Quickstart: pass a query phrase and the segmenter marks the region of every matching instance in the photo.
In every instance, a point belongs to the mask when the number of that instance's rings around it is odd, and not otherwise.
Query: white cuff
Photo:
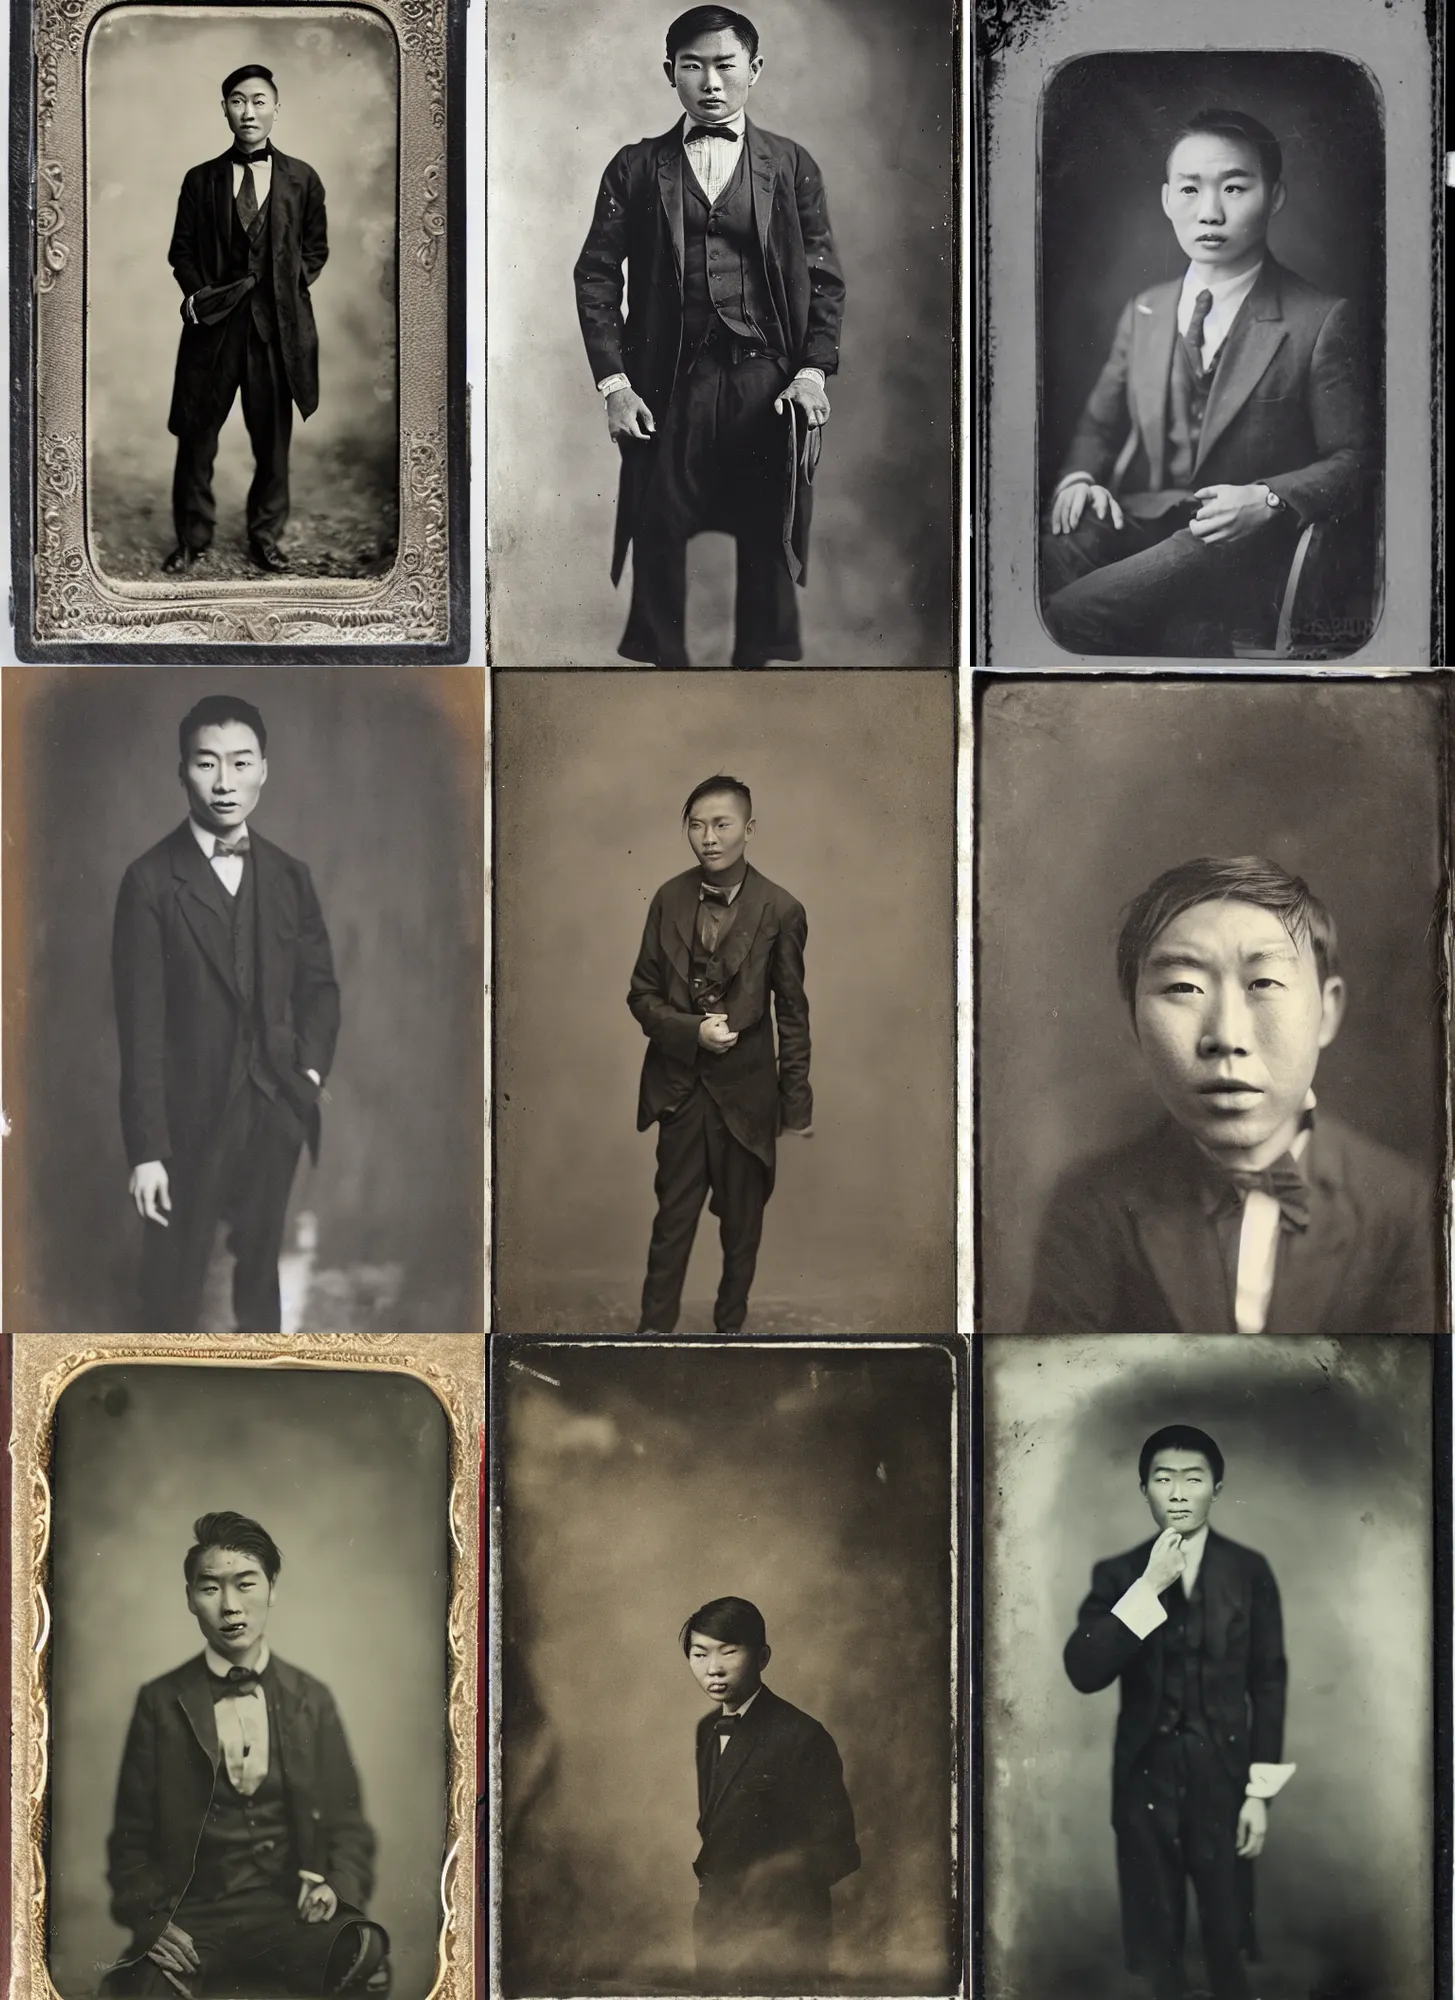
[[[1255,1763],[1250,1766],[1246,1797],[1267,1800],[1275,1798],[1298,1768],[1294,1763],[1283,1764]]]
[[[1113,1614],[1131,1630],[1139,1640],[1144,1640],[1167,1620],[1167,1612],[1144,1575],[1138,1578],[1112,1609]]]
[[[1053,490],[1052,495],[1053,499],[1069,486],[1079,483],[1095,484],[1096,482],[1090,473],[1082,470],[1073,470],[1062,477]]]
[[[618,373],[604,378],[596,385],[599,393],[605,397],[618,390],[631,388],[630,377],[624,373]]]
[[[826,378],[824,373],[821,369],[811,366],[800,367],[793,380],[814,380],[822,390],[826,385]]]

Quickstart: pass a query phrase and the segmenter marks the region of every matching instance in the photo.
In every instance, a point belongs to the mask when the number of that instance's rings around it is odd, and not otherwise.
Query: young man
[[[1140,1454],[1139,1479],[1159,1534],[1127,1553],[1098,1563],[1063,1659],[1076,1690],[1090,1694],[1121,1683],[1113,1774],[1113,1818],[1127,1966],[1147,1981],[1152,2000],[1182,2000],[1187,1876],[1196,1892],[1204,1957],[1214,2000],[1249,2000],[1243,1956],[1258,1957],[1252,1924],[1252,1868],[1267,1839],[1268,1806],[1297,1768],[1281,1763],[1287,1674],[1278,1589],[1265,1557],[1211,1532],[1208,1515],[1224,1481],[1224,1460],[1215,1442],[1201,1430],[1174,1424],[1149,1437]]]
[[[707,5],[681,15],[668,29],[664,69],[686,112],[665,134],[623,148],[607,168],[575,274],[578,309],[591,369],[622,459],[611,581],[618,583],[629,544],[633,547],[632,605],[619,654],[632,660],[685,669],[686,547],[691,536],[712,528],[733,534],[737,544],[735,668],[802,659],[794,582],[804,582],[811,488],[793,470],[829,411],[824,379],[836,371],[844,294],[819,169],[803,147],[747,121],[745,103],[763,68],[757,31],[745,15]],[[627,316],[622,314],[622,262],[627,264]]]
[[[1110,356],[1091,393],[1051,497],[1041,548],[1041,598],[1051,634],[1069,651],[1092,654],[1227,653],[1237,633],[1267,643],[1295,544],[1304,524],[1346,514],[1360,502],[1373,458],[1365,362],[1347,302],[1324,294],[1279,263],[1267,249],[1268,224],[1285,202],[1281,147],[1264,125],[1241,111],[1200,111],[1177,133],[1166,159],[1161,203],[1189,265],[1185,276],[1141,292],[1123,310]]]
[[[1334,920],[1302,879],[1259,857],[1200,857],[1160,875],[1128,908],[1117,947],[1118,981],[1151,1082],[1170,1116],[1148,1133],[1071,1171],[1052,1196],[1041,1238],[1026,1332],[1159,1332],[1269,1334],[1434,1333],[1444,1322],[1435,1305],[1436,1212],[1432,1192],[1400,1157],[1316,1110],[1312,1086],[1320,1053],[1335,1038],[1345,1005]]]
[[[168,429],[179,439],[172,496],[176,546],[161,565],[168,572],[192,573],[207,554],[217,522],[212,477],[220,431],[239,390],[256,466],[245,509],[252,562],[271,573],[290,567],[279,545],[289,516],[289,458],[293,405],[305,420],[318,406],[318,340],[309,293],[328,256],[324,189],[313,167],[272,147],[269,137],[281,105],[271,70],[252,62],[233,71],[222,83],[222,110],[234,137],[229,151],[188,171],[183,181],[168,258],[183,294],[182,329]]]
[[[199,1517],[184,1565],[187,1606],[204,1636],[204,1653],[141,1688],[123,1754],[108,1869],[113,1920],[133,1930],[131,1945],[102,1988],[111,1995],[204,1996],[217,1989],[303,1996],[389,1989],[388,1936],[364,1915],[373,1880],[374,1835],[363,1816],[359,1783],[333,1699],[324,1684],[271,1654],[264,1636],[282,1560],[276,1545],[259,1523],[234,1512]]]
[[[803,981],[807,921],[802,905],[747,864],[745,849],[755,830],[751,794],[744,782],[722,774],[695,786],[683,809],[683,822],[698,866],[664,884],[652,899],[627,1003],[649,1040],[640,1083],[637,1130],[658,1124],[655,1216],[638,1333],[675,1331],[692,1244],[704,1198],[719,1219],[724,1266],[715,1309],[716,1332],[742,1331],[767,1202],[774,1184],[778,1131],[813,1136],[808,1008]]]
[[[861,1864],[837,1746],[823,1726],[764,1686],[761,1677],[771,1657],[761,1611],[744,1598],[723,1597],[701,1607],[683,1625],[679,1641],[696,1681],[720,1709],[702,1718],[695,1733],[701,1848],[693,1866],[700,1883],[693,1927],[699,1983],[705,1993],[812,1993],[826,1981],[832,1925],[831,1886]]]
[[[278,1263],[288,1197],[303,1140],[317,1160],[321,1100],[339,1028],[339,998],[326,928],[307,868],[248,827],[267,776],[265,725],[256,707],[236,697],[216,694],[200,700],[179,725],[180,777],[190,811],[180,826],[127,869],[119,893],[113,934],[113,977],[121,1062],[121,1117],[130,1173],[129,1192],[144,1226],[140,1331],[196,1331],[217,1222],[229,1223],[237,1331],[279,1331]]]

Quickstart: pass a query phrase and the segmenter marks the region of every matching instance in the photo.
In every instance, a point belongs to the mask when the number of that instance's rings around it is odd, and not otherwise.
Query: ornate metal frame
[[[47,1966],[48,1889],[43,1844],[49,1777],[48,1673],[51,1617],[47,1588],[52,1498],[50,1480],[52,1425],[59,1396],[77,1378],[100,1364],[130,1363],[385,1372],[414,1376],[431,1388],[446,1412],[450,1430],[449,1528],[453,1550],[453,1573],[448,1611],[448,1812],[436,1975],[427,2000],[474,2000],[475,1828],[481,1448],[484,1399],[484,1341],[478,1337],[445,1335],[180,1335],[145,1341],[132,1336],[62,1337],[13,1336],[12,1415],[13,1492],[11,1609],[11,1983],[14,2000],[61,2000]]]
[[[452,632],[451,553],[462,545],[461,424],[451,394],[452,237],[462,246],[463,213],[450,225],[450,127],[458,121],[447,62],[456,0],[292,0],[296,6],[374,14],[388,24],[397,45],[400,83],[398,180],[399,446],[399,547],[394,567],[382,578],[122,582],[103,575],[90,552],[86,525],[85,326],[83,283],[87,218],[83,142],[86,64],[90,29],[119,0],[37,0],[31,23],[34,70],[31,317],[34,365],[32,639],[39,646],[230,646],[439,648],[461,638]],[[152,5],[186,7],[186,0],[151,0]],[[14,537],[23,561],[23,519]]]

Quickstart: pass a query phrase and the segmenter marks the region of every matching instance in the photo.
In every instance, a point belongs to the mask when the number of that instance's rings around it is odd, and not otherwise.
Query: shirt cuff
[[[793,380],[814,380],[821,389],[825,389],[826,377],[822,370],[813,366],[803,366],[797,372]]]
[[[602,379],[596,385],[599,393],[605,397],[618,390],[631,388],[630,377],[624,373],[617,373]]]
[[[1250,1766],[1246,1792],[1246,1797],[1268,1800],[1276,1797],[1296,1771],[1297,1767],[1294,1763],[1283,1764],[1261,1763],[1254,1762]]]
[[[1138,1578],[1112,1609],[1113,1614],[1141,1640],[1145,1640],[1155,1630],[1167,1621],[1167,1613],[1145,1576]]]
[[[1096,484],[1092,474],[1083,470],[1074,470],[1062,476],[1054,488],[1052,494],[1053,499],[1069,486],[1078,483]]]

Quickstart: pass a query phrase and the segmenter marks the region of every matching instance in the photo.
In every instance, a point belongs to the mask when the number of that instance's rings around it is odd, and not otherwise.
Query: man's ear
[[[751,838],[755,830],[756,821],[751,817],[745,824],[745,831],[744,835],[745,841]]]
[[[764,58],[759,56],[752,59],[750,63],[750,77],[749,88],[756,82],[763,68]]]
[[[771,1660],[771,1647],[765,1644],[759,1651],[759,1671],[761,1675]]]
[[[1281,179],[1275,184],[1269,210],[1270,218],[1280,212],[1286,200],[1286,185]]]
[[[1341,977],[1331,976],[1324,981],[1322,992],[1322,1008],[1317,1047],[1323,1049],[1330,1045],[1337,1035],[1344,1015],[1346,996],[1345,983]]]
[[[260,787],[266,783],[268,775],[268,766],[266,758],[260,759],[260,776],[259,781]]]
[[[675,76],[674,63],[670,60],[664,60],[663,65],[664,73],[668,82],[675,90]]]
[[[1161,203],[1164,214],[1170,218],[1170,186],[1164,179],[1160,192]]]

